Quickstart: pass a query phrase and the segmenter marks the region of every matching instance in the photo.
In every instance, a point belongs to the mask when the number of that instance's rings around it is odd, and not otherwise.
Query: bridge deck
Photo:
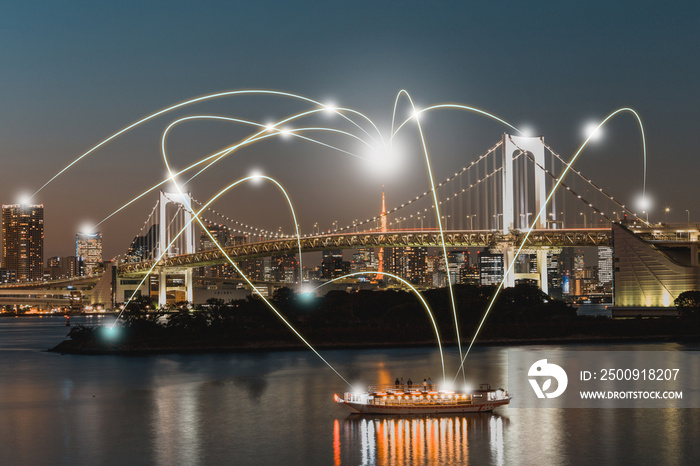
[[[309,252],[334,249],[420,247],[442,247],[441,234],[435,230],[344,233],[304,237],[300,239],[302,252]],[[588,246],[610,246],[612,242],[612,234],[610,228],[600,229],[561,229],[533,230],[526,243],[526,247],[532,249],[545,247]],[[445,243],[448,247],[483,247],[497,250],[505,246],[519,246],[525,236],[525,232],[515,231],[505,234],[499,231],[484,230],[445,231],[443,235]],[[224,247],[225,252],[234,260],[240,260],[286,253],[297,254],[299,247],[296,237],[289,237],[275,240]],[[161,261],[160,265],[169,268],[189,268],[213,265],[227,262],[226,257],[219,249],[169,257]],[[153,265],[153,260],[119,265],[119,276],[139,275],[147,272]]]

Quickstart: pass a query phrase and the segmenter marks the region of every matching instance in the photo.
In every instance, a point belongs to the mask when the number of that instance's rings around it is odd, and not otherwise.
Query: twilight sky
[[[32,193],[59,170],[101,140],[142,117],[167,106],[205,94],[238,89],[277,89],[363,111],[387,134],[397,91],[407,89],[420,107],[451,101],[484,108],[517,125],[529,126],[568,159],[583,140],[582,127],[624,105],[637,109],[645,124],[649,152],[647,189],[653,202],[650,219],[663,219],[663,207],[671,207],[671,220],[700,219],[696,137],[700,120],[699,3],[637,0],[633,2],[403,1],[111,2],[3,2],[0,14],[0,203],[15,203],[21,193]],[[283,182],[296,204],[303,230],[310,232],[314,221],[328,229],[335,220],[343,224],[378,214],[382,183],[387,186],[387,204],[401,203],[428,188],[425,164],[415,146],[415,130],[406,130],[404,163],[386,169],[297,140],[269,140],[239,152],[196,181],[190,188],[195,198],[204,200],[229,183],[257,168]],[[46,209],[46,256],[72,254],[74,233],[83,223],[95,223],[166,174],[159,151],[161,132],[178,116],[212,114],[268,122],[310,107],[288,99],[247,95],[201,104],[155,119],[94,153],[44,189],[36,198]],[[610,124],[602,140],[583,155],[577,167],[628,205],[641,193],[642,168],[640,139],[633,118],[624,115]],[[439,180],[481,154],[499,139],[504,127],[476,116],[446,111],[425,116],[425,130]],[[250,133],[250,128],[219,122],[198,122],[179,125],[167,143],[174,165],[180,167]],[[279,194],[270,186],[238,188],[215,206],[218,210],[264,228],[290,227],[291,222]],[[102,225],[106,257],[123,253],[157,199],[155,194]],[[359,150],[357,143],[336,138],[346,149]],[[304,123],[331,125],[321,116]]]

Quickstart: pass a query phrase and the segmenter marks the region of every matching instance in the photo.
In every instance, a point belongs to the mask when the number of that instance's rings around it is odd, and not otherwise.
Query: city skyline
[[[695,464],[700,455],[697,426],[700,301],[700,195],[695,136],[700,115],[698,2],[614,1],[469,2],[450,0],[194,2],[5,2],[0,10],[0,201],[2,208],[0,285],[0,449],[7,464],[332,464]]]
[[[255,53],[256,68],[229,68],[235,59],[251,63],[250,50],[226,47],[245,35],[246,26],[213,44],[199,38],[174,52],[155,33],[184,11],[175,8],[159,16],[146,5],[130,25],[144,50],[132,42],[121,42],[119,33],[127,23],[120,7],[109,17],[88,6],[71,9],[72,22],[95,17],[83,34],[94,33],[96,40],[80,48],[80,35],[64,33],[60,22],[45,23],[50,14],[66,16],[66,10],[33,12],[14,6],[1,33],[11,44],[21,40],[22,47],[5,51],[9,71],[1,85],[9,94],[1,126],[3,172],[17,174],[0,185],[0,202],[10,204],[22,193],[32,193],[66,164],[111,133],[156,110],[208,92],[259,87],[293,91],[323,101],[356,108],[376,119],[385,133],[389,127],[393,98],[401,87],[410,91],[419,106],[450,101],[478,106],[543,136],[567,158],[583,139],[582,126],[625,104],[639,110],[645,124],[649,144],[648,191],[652,200],[651,219],[665,220],[664,207],[671,207],[668,219],[679,221],[696,216],[690,200],[696,197],[691,170],[682,169],[692,162],[693,80],[698,67],[683,58],[698,38],[691,34],[690,15],[674,6],[643,5],[633,10],[599,4],[549,11],[546,18],[538,16],[540,6],[502,8],[450,5],[450,10],[435,8],[428,15],[422,6],[408,4],[402,21],[394,17],[386,5],[375,6],[371,21],[354,21],[364,11],[360,8],[342,17],[332,9],[299,18],[299,25],[316,24],[311,30],[292,27],[276,16],[254,37],[264,53]],[[281,181],[301,208],[299,222],[308,233],[315,223],[329,229],[333,223],[350,224],[354,219],[376,214],[382,184],[398,203],[429,186],[418,154],[407,149],[402,170],[376,168],[296,141],[283,140],[260,144],[238,156],[191,190],[194,197],[206,200],[212,188],[259,169]],[[79,164],[34,199],[47,205],[46,255],[69,256],[73,236],[85,224],[94,223],[117,207],[114,194],[135,195],[140,187],[163,178],[165,172],[157,148],[165,120],[157,120]],[[620,118],[576,165],[629,205],[640,195],[642,167],[638,131],[630,119]],[[436,179],[448,174],[488,148],[505,128],[471,116],[433,113],[425,119],[426,134],[432,144]],[[278,194],[266,187],[246,187],[228,198],[224,213],[272,230],[291,227],[282,209],[275,211]],[[173,133],[172,157],[180,164],[230,141],[230,126],[192,124]],[[299,110],[294,104],[245,99],[232,99],[197,107],[196,113],[250,114],[263,123]],[[105,225],[105,258],[124,253],[151,205],[146,200]],[[336,24],[365,32],[351,41],[331,34],[319,49],[336,51],[333,55],[307,53],[308,42]],[[207,54],[194,60],[200,67],[178,65],[152,52],[168,50],[167,56],[213,49],[213,53],[229,50],[232,58],[205,63]],[[113,76],[130,76],[129,68],[148,70],[146,79],[117,81],[93,66],[89,85],[77,74],[91,58],[101,64],[109,56]],[[498,13],[508,27],[492,32],[475,18],[495,18]],[[206,8],[191,13],[209,27],[220,21]],[[246,196],[271,210],[269,217],[244,208]],[[283,46],[263,31],[290,32],[290,42]],[[509,50],[506,45],[517,39],[522,46],[540,50],[538,54]],[[523,38],[515,26],[524,20],[536,32]],[[239,10],[222,8],[222,18],[257,9],[248,5]],[[70,53],[68,62],[41,59],[55,52]],[[351,193],[354,202],[337,212],[336,204]],[[674,65],[672,79],[661,72],[664,63]],[[167,73],[169,86],[153,85]],[[308,72],[311,68],[332,70],[329,74]],[[289,68],[292,54],[300,65]],[[47,33],[61,39],[49,44]],[[114,100],[114,90],[124,97]],[[415,134],[404,145],[414,144]],[[559,33],[561,41],[549,40]],[[585,14],[578,20],[573,11]]]

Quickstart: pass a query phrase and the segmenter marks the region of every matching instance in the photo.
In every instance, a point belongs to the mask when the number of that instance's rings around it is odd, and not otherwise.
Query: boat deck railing
[[[439,390],[437,385],[433,384],[426,387],[413,385],[409,388],[408,384],[388,385],[370,385],[366,394],[345,392],[345,401],[381,405],[431,405],[438,404],[463,405],[508,399],[508,392],[501,389],[494,390],[488,389],[475,391],[471,393],[462,393],[449,390]]]
[[[367,388],[369,393],[385,392],[389,393],[402,392],[407,393],[415,391],[426,392],[434,391],[438,392],[442,391],[437,384],[426,384],[425,387],[422,383],[409,385],[404,383],[405,384],[399,384],[371,385]]]

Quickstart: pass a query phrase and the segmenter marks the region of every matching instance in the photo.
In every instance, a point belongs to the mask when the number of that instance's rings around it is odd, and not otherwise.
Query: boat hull
[[[491,412],[496,408],[508,404],[510,400],[501,400],[475,404],[428,404],[424,405],[414,404],[400,406],[398,405],[385,405],[365,404],[338,400],[338,404],[342,405],[345,409],[352,413],[358,414],[389,415],[416,414],[455,414],[468,413]]]

